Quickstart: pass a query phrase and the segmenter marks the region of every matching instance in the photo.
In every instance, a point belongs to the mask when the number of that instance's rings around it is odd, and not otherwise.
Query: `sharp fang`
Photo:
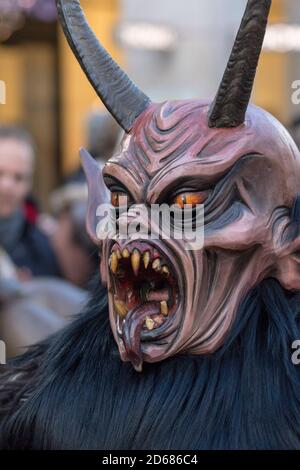
[[[161,271],[163,272],[161,273],[167,277],[169,277],[170,273],[170,272],[169,268],[165,265],[166,266],[163,266]]]
[[[147,269],[150,261],[150,252],[148,251],[146,251],[143,256],[143,260],[145,269]]]
[[[118,248],[116,252],[116,253],[118,260],[122,259],[122,254],[120,250]]]
[[[154,271],[159,272],[161,269],[161,262],[159,258],[158,258],[154,260],[152,264],[152,267]]]
[[[147,316],[145,321],[147,329],[150,330],[150,331],[154,329],[155,323],[151,318]]]
[[[124,258],[129,258],[130,256],[130,254],[127,248],[125,248],[122,252],[123,259]]]
[[[126,306],[125,302],[122,301],[117,299],[114,299],[114,304],[116,312],[119,316],[120,317],[123,319],[125,318],[128,312],[128,310]]]
[[[169,310],[168,311],[168,306],[166,301],[162,301],[160,304],[160,306],[161,314],[165,316],[168,316]]]
[[[132,254],[131,257],[131,262],[132,268],[134,272],[135,276],[137,276],[139,271],[141,256],[141,254],[138,249],[134,249]]]
[[[111,271],[115,274],[117,272],[118,264],[118,260],[117,255],[114,251],[114,253],[112,253],[110,260],[110,265]]]

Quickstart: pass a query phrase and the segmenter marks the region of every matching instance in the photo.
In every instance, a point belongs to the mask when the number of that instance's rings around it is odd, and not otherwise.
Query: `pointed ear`
[[[96,233],[97,223],[97,208],[102,204],[109,203],[109,192],[104,182],[101,165],[88,153],[88,151],[82,148],[80,151],[81,162],[86,176],[88,187],[88,205],[86,219],[86,226],[87,232],[93,243],[99,246],[101,242],[97,237]]]
[[[284,231],[284,235],[282,239],[282,245],[277,263],[277,272],[276,277],[284,288],[288,290],[300,290],[300,196],[295,199],[294,205],[291,211],[290,220]]]

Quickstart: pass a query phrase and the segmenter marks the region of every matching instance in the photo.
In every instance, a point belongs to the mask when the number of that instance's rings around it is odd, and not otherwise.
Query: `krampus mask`
[[[293,141],[282,125],[266,111],[248,104],[265,33],[271,0],[249,0],[221,85],[213,102],[204,100],[168,101],[162,104],[154,103],[134,85],[98,42],[88,25],[78,0],[57,0],[60,21],[72,50],[100,98],[126,133],[120,147],[101,172],[86,151],[81,152],[89,187],[88,232],[100,250],[102,283],[108,287],[110,323],[122,360],[131,362],[136,371],[141,371],[143,362],[157,362],[178,354],[199,355],[213,353],[223,344],[232,327],[239,305],[251,289],[267,277],[276,278],[286,290],[300,290],[300,268],[297,201],[300,184],[300,154]],[[186,240],[173,238],[152,240],[137,234],[126,239],[116,236],[101,241],[97,235],[97,224],[102,221],[97,215],[97,207],[109,198],[107,188],[110,192],[112,205],[119,210],[123,196],[128,202],[128,212],[119,211],[118,225],[127,224],[138,218],[146,232],[151,230],[151,220],[140,220],[139,206],[150,208],[152,204],[176,204],[183,212],[186,205],[204,204],[204,243],[202,249],[186,250]]]

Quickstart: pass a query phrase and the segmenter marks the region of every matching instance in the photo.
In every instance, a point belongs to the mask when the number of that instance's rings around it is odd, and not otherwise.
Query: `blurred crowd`
[[[86,290],[89,281],[98,268],[99,260],[97,250],[88,238],[85,228],[85,219],[88,192],[85,177],[81,167],[66,178],[58,188],[49,195],[49,210],[46,214],[40,207],[39,201],[33,193],[32,188],[36,159],[41,157],[37,154],[32,136],[23,127],[0,125],[0,338],[6,342],[9,357],[19,353],[27,346],[43,339],[63,326],[79,311],[87,296]],[[94,111],[89,116],[87,127],[88,152],[103,166],[120,140],[120,129],[106,112]]]

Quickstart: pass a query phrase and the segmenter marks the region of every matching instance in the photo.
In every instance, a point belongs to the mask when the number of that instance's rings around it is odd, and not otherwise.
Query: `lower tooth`
[[[160,306],[161,314],[165,316],[168,316],[169,311],[168,306],[166,301],[162,301],[161,303],[160,301]]]
[[[146,317],[146,320],[145,321],[147,329],[151,331],[152,330],[154,329],[155,323],[150,317]]]

